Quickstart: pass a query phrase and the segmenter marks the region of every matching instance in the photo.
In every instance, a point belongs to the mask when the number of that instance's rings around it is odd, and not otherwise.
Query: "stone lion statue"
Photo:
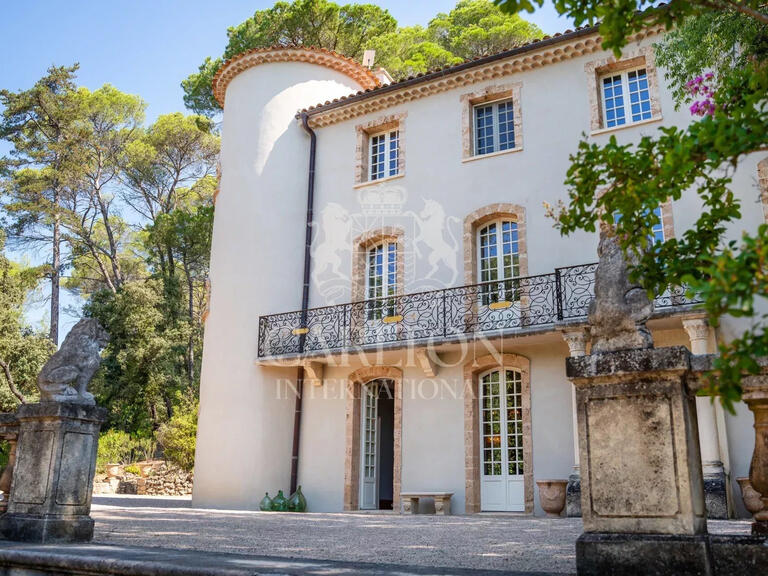
[[[100,351],[108,342],[110,336],[94,318],[83,318],[70,330],[60,348],[44,365],[37,379],[42,401],[77,403],[91,405],[95,404],[93,395],[87,391],[87,387],[101,363]]]

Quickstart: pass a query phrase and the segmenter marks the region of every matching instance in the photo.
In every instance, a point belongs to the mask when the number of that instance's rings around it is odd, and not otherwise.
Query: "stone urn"
[[[154,466],[152,462],[144,462],[138,464],[140,472],[140,477],[144,478],[148,477],[152,470]]]
[[[112,463],[106,464],[106,472],[108,478],[114,478],[122,476],[122,472],[121,468],[122,468],[120,464]]]
[[[752,486],[748,477],[736,478],[741,489],[743,501],[746,509],[753,515],[762,510],[764,506],[761,498],[761,494],[756,491]]]
[[[569,481],[559,479],[557,480],[538,480],[536,483],[539,489],[539,499],[541,507],[546,513],[548,517],[559,517],[565,507],[566,499],[566,488]]]

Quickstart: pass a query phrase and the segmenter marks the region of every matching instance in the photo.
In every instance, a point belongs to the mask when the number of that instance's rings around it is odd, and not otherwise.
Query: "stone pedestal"
[[[700,544],[706,532],[706,516],[696,414],[695,398],[689,386],[692,376],[689,351],[683,347],[621,350],[567,359],[567,374],[576,386],[579,435],[583,525],[585,533],[579,541],[577,559],[580,574],[589,573],[588,566],[613,566],[613,574],[634,573],[631,563],[637,563],[637,556],[614,553],[616,539],[629,542],[646,556],[673,557],[684,549],[688,565],[708,567],[707,547]],[[678,574],[670,563],[670,570],[657,571],[653,574]],[[660,538],[654,535],[670,535],[674,538]]]
[[[19,436],[14,476],[7,513],[0,518],[0,533],[9,540],[43,543],[87,541],[92,538],[94,523],[90,516],[91,497],[100,427],[106,416],[104,408],[74,403],[44,402],[37,404],[22,405],[18,410]]]

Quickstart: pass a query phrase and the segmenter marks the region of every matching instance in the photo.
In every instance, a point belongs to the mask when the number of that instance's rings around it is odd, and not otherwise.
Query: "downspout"
[[[311,262],[311,252],[313,217],[316,145],[316,135],[308,123],[308,116],[307,112],[301,112],[301,120],[303,128],[310,136],[310,145],[308,179],[305,241],[303,282],[300,328],[306,327],[309,298]],[[304,378],[304,366],[299,366],[297,373],[297,387],[295,405],[291,466],[290,487],[290,494],[294,493],[297,488],[302,406]],[[306,334],[300,334],[299,339],[299,353],[303,352]]]

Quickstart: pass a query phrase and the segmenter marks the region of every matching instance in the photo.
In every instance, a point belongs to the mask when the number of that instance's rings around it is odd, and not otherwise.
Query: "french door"
[[[481,509],[485,511],[525,511],[524,486],[523,432],[522,407],[522,377],[520,372],[512,369],[501,369],[484,373],[479,379],[479,393],[481,457]]]
[[[520,302],[520,283],[518,279],[520,274],[518,223],[510,220],[500,220],[488,224],[478,229],[478,278],[481,285],[479,289],[480,305],[488,307],[492,310],[501,310],[510,309],[506,312],[519,314]]]
[[[379,501],[378,492],[379,444],[380,428],[378,414],[378,401],[381,383],[375,381],[362,386],[361,411],[361,456],[360,460],[361,468],[361,486],[360,509],[377,509]]]

